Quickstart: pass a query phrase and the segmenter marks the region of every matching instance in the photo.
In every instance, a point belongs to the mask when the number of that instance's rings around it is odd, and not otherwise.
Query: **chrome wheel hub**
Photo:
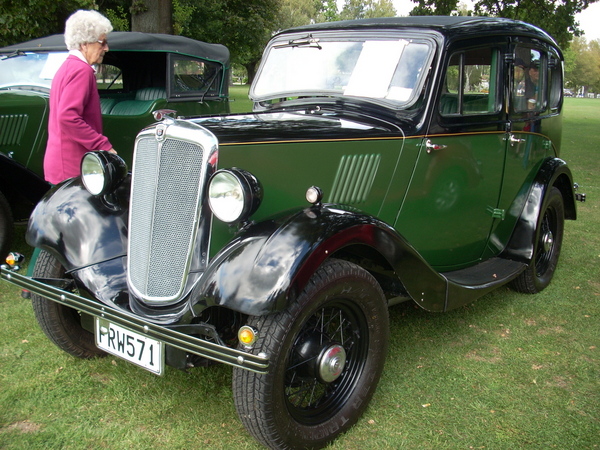
[[[336,380],[344,370],[346,362],[346,353],[344,349],[341,345],[335,344],[324,349],[319,357],[317,367],[318,365],[318,373],[320,378],[326,383],[330,383]]]
[[[553,233],[550,230],[543,235],[542,240],[543,250],[546,254],[552,250],[554,243]]]

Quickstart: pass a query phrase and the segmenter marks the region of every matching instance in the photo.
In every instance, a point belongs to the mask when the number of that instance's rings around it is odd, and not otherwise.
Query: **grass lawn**
[[[588,193],[588,203],[578,204],[579,220],[567,222],[560,266],[551,285],[538,296],[518,294],[505,287],[488,295],[473,304],[446,314],[430,314],[406,303],[391,309],[391,344],[384,374],[371,404],[357,425],[331,445],[330,449],[592,449],[600,446],[600,211],[598,207],[600,196],[600,100],[566,99],[562,157],[568,161],[583,192]],[[167,368],[165,377],[158,377],[112,357],[80,361],[60,351],[45,337],[35,321],[30,302],[20,297],[18,289],[0,280],[0,449],[122,449],[203,449],[260,449],[246,432],[236,416],[231,391],[231,368],[222,365],[185,372]],[[250,111],[246,87],[233,87],[232,111]],[[30,254],[22,239],[24,227],[19,227],[16,249]]]

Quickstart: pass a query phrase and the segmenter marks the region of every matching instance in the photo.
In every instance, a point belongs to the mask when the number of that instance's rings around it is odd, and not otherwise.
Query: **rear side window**
[[[185,57],[186,56],[172,55],[170,61],[171,97],[195,97],[214,96],[219,94],[220,86],[222,79],[222,75],[221,66],[213,62]]]
[[[121,70],[117,67],[110,65],[106,64],[102,64],[98,66],[96,73],[96,78],[98,89],[103,90],[119,90],[123,89],[123,81],[122,74]]]
[[[552,110],[556,110],[559,109],[562,101],[563,91],[563,70],[561,60],[554,55],[549,58],[549,88],[550,86],[549,95],[549,105]]]
[[[547,67],[547,59],[544,53],[537,49],[524,47],[517,47],[515,50],[515,57],[513,67],[512,98],[513,110],[517,112],[534,111],[539,111],[544,110],[546,105]]]
[[[490,47],[469,50],[453,54],[447,68],[445,82],[445,89],[440,101],[440,111],[442,115],[467,115],[486,114],[498,112],[499,106],[497,99],[498,84],[497,79],[498,69],[498,50]]]

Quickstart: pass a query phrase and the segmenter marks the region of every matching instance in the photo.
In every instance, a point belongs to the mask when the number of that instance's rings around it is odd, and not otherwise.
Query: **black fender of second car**
[[[50,188],[50,184],[37,174],[11,158],[4,153],[0,153],[0,190],[7,199],[11,207],[14,219],[17,220],[28,218],[35,205],[44,195]]]

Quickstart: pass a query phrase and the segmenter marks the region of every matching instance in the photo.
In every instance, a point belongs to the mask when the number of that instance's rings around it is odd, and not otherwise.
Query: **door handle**
[[[508,142],[509,141],[511,146],[515,146],[516,144],[525,143],[526,141],[526,139],[517,138],[514,134],[510,134],[508,138]]]
[[[433,144],[429,138],[425,143],[425,145],[427,153],[431,153],[434,151],[438,151],[447,148],[447,145],[439,144]]]

